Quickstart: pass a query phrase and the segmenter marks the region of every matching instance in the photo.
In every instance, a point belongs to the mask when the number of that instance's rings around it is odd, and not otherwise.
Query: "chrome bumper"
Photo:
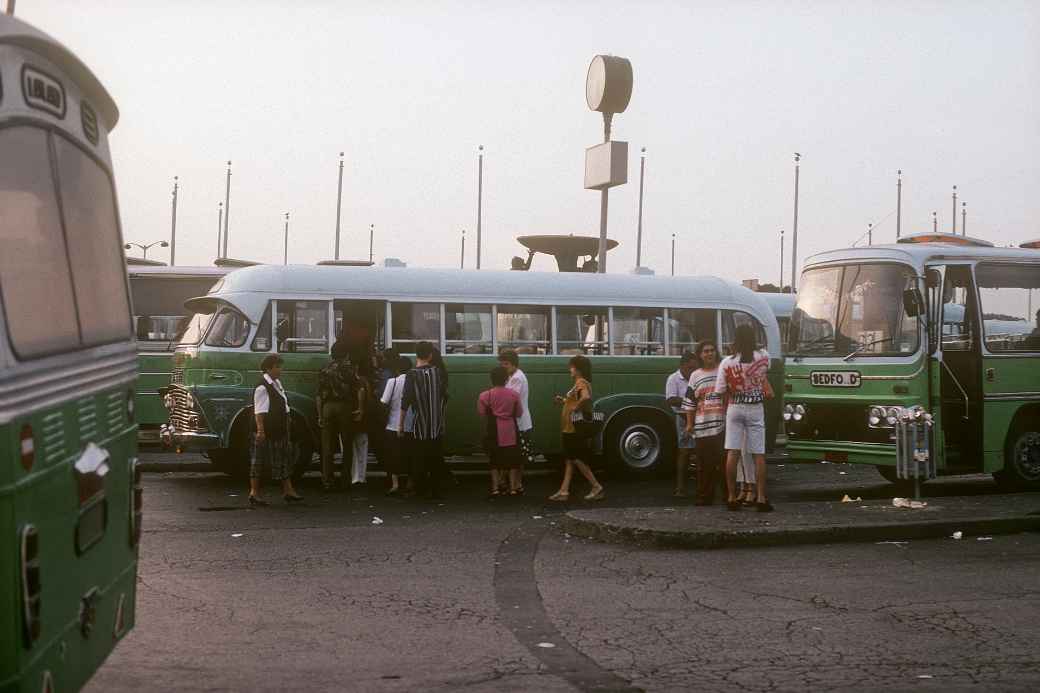
[[[200,452],[223,447],[219,434],[207,432],[206,433],[182,431],[169,424],[163,424],[160,429],[159,437],[163,445],[176,448],[182,451]]]

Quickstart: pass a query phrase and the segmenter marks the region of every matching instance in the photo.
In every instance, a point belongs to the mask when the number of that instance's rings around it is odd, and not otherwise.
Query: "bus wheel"
[[[649,475],[667,467],[672,454],[672,445],[661,423],[652,415],[633,413],[621,415],[616,422],[612,422],[605,435],[604,449],[613,467],[626,474],[633,475]]]
[[[1009,490],[1040,490],[1040,430],[1036,420],[1031,421],[1025,420],[1016,424],[1009,434],[1005,449],[1005,462],[1004,469],[993,474],[999,485]]]
[[[230,448],[209,450],[208,455],[215,469],[236,479],[243,480],[248,479],[250,470],[250,458],[251,452],[250,437],[252,433],[247,419],[240,419],[234,423],[230,438]]]

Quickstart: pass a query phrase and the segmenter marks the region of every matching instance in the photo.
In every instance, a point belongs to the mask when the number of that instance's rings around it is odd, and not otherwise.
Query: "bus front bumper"
[[[792,460],[811,461],[844,462],[859,464],[884,465],[895,466],[895,445],[889,444],[868,443],[845,441],[797,441],[789,439],[787,447],[788,454]]]
[[[159,437],[163,445],[175,448],[182,451],[203,452],[223,446],[220,436],[216,433],[183,431],[170,424],[163,424],[160,429]]]

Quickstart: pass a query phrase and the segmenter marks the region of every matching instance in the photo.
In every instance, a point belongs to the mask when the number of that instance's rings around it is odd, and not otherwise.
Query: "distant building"
[[[756,277],[751,279],[746,279],[741,282],[743,286],[753,291],[758,291],[760,286],[760,281]]]
[[[406,263],[398,258],[388,257],[384,259],[384,268],[402,268],[407,267],[407,263]]]

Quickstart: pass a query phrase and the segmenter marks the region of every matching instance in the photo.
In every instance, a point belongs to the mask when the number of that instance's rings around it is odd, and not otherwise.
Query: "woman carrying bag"
[[[588,442],[590,434],[594,432],[594,426],[591,408],[591,363],[586,356],[577,355],[571,358],[568,365],[574,385],[564,396],[556,395],[554,401],[558,404],[562,404],[561,421],[561,432],[565,466],[562,482],[559,491],[548,498],[552,501],[563,502],[569,500],[570,487],[575,467],[591,486],[589,493],[584,496],[584,500],[595,501],[602,500],[606,497],[603,487],[598,481],[586,461],[590,453]]]
[[[509,481],[508,495],[520,496],[524,490],[515,481],[518,477],[508,472],[522,468],[523,456],[520,441],[517,420],[522,414],[523,410],[519,395],[514,391],[506,386],[509,377],[505,368],[499,366],[492,369],[490,373],[492,388],[481,393],[478,399],[477,414],[485,419],[484,447],[489,457],[491,484],[490,497],[494,498],[504,494],[501,489],[505,480]]]

